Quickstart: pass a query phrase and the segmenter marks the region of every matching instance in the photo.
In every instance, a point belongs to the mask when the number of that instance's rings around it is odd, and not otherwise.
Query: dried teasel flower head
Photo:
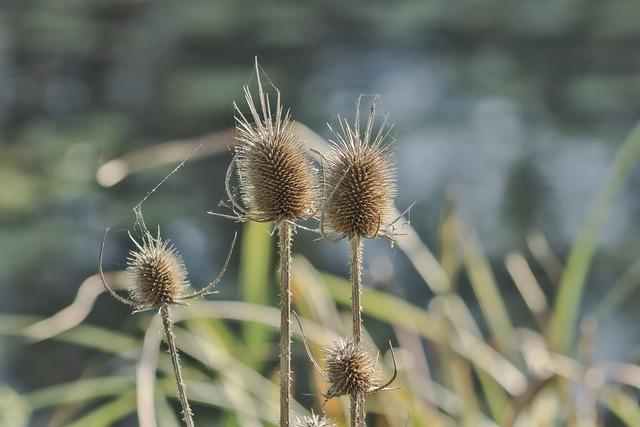
[[[369,393],[376,389],[375,369],[373,363],[362,343],[356,343],[350,339],[344,339],[340,338],[326,349],[326,375],[330,386],[325,396],[330,398],[359,393]]]
[[[311,416],[297,417],[296,423],[296,427],[336,427],[336,423],[331,419],[325,416],[315,414],[312,410]]]
[[[129,252],[127,267],[131,298],[127,298],[120,295],[107,283],[103,269],[103,256],[106,239],[110,228],[106,229],[101,243],[98,269],[100,278],[106,291],[113,297],[120,302],[133,307],[137,311],[143,311],[160,307],[166,304],[184,304],[190,300],[215,293],[214,288],[221,280],[229,264],[237,236],[235,234],[222,268],[217,277],[206,286],[185,296],[184,291],[189,287],[186,271],[182,257],[168,241],[161,239],[159,229],[157,236],[153,237],[148,231],[142,218],[141,211],[136,211],[142,233],[142,244],[129,235],[137,248]]]
[[[136,217],[136,225],[141,235],[141,242],[137,241],[129,232],[128,235],[136,247],[129,252],[127,260],[127,270],[130,298],[125,297],[117,293],[107,282],[103,268],[103,260],[105,244],[110,228],[105,229],[100,248],[98,270],[101,281],[106,291],[114,298],[122,303],[133,307],[136,312],[159,308],[166,311],[169,304],[185,304],[187,301],[215,293],[215,287],[221,280],[229,264],[237,236],[235,234],[222,268],[214,280],[204,287],[185,296],[185,292],[189,286],[185,265],[182,257],[169,241],[161,239],[159,226],[155,238],[149,231],[145,223],[140,202],[133,210]]]
[[[363,344],[354,342],[352,338],[345,339],[341,338],[336,340],[329,346],[325,350],[326,371],[321,368],[315,359],[308,345],[302,322],[296,312],[292,311],[300,329],[305,349],[310,360],[317,371],[329,384],[329,388],[325,395],[327,399],[344,395],[358,393],[372,394],[382,391],[391,390],[387,387],[397,378],[397,366],[394,351],[389,341],[389,348],[393,363],[393,374],[387,382],[379,386],[375,377],[375,365],[367,353]]]
[[[321,220],[321,228],[346,238],[388,236],[393,223],[394,207],[394,199],[396,191],[394,159],[388,141],[393,125],[389,125],[386,118],[378,128],[374,129],[376,117],[376,106],[379,98],[375,97],[363,130],[360,125],[360,98],[356,104],[356,112],[354,124],[350,125],[346,119],[338,117],[339,128],[335,129],[329,126],[334,135],[331,145],[331,152],[324,167],[324,204]]]
[[[159,234],[155,237],[147,232],[142,238],[142,242],[138,242],[132,236],[131,238],[135,245],[135,249],[131,250],[127,259],[127,273],[130,284],[130,295],[137,307],[155,307],[167,303],[178,302],[189,285],[185,266],[182,257],[175,248],[166,240],[162,240]]]
[[[236,208],[247,217],[259,221],[290,221],[309,218],[316,210],[316,198],[317,183],[315,167],[295,128],[288,111],[284,111],[279,90],[274,87],[276,100],[273,111],[269,96],[264,92],[260,76],[260,71],[256,58],[256,71],[258,87],[258,103],[255,102],[248,86],[244,86],[243,90],[250,113],[246,117],[234,102],[236,113],[236,138],[238,142],[234,159],[237,165],[242,199],[247,209],[234,202],[232,194],[228,195]]]

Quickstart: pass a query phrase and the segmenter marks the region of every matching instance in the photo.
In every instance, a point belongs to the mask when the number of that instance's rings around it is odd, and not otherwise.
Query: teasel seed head
[[[297,417],[296,423],[296,427],[336,427],[336,423],[331,419],[325,416],[314,414],[313,410],[310,416]]]
[[[356,105],[356,114],[354,124],[350,125],[347,120],[339,117],[339,128],[335,130],[330,126],[335,138],[331,142],[331,152],[324,167],[324,204],[321,225],[329,231],[344,237],[375,237],[384,234],[393,221],[394,209],[394,199],[396,191],[394,159],[387,140],[394,125],[389,125],[386,118],[378,128],[374,129],[376,114],[377,97],[370,109],[365,128],[360,129],[360,98]]]
[[[358,393],[368,393],[376,389],[376,381],[374,377],[375,371],[372,361],[362,343],[356,343],[351,339],[344,339],[340,338],[334,342],[331,346],[326,349],[326,373],[328,381],[330,385],[326,395],[327,398],[339,397],[339,396]]]
[[[130,251],[127,264],[127,271],[130,284],[130,294],[132,299],[138,307],[155,307],[163,304],[177,302],[188,287],[187,274],[182,257],[168,241],[160,239],[159,233],[156,238],[147,233],[140,243],[133,239],[136,248]]]
[[[244,87],[245,99],[251,113],[246,117],[236,104],[236,137],[238,144],[236,148],[236,159],[242,199],[247,208],[247,214],[250,218],[262,221],[275,221],[303,219],[309,218],[316,210],[317,179],[314,165],[295,128],[288,111],[284,112],[279,91],[275,86],[276,96],[275,108],[272,114],[269,96],[264,93],[260,77],[260,71],[256,60],[256,71],[259,89],[258,104],[254,101],[248,86]]]

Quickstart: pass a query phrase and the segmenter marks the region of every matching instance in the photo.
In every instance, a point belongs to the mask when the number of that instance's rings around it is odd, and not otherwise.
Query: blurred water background
[[[438,227],[445,203],[454,203],[476,228],[502,284],[509,280],[502,258],[511,249],[525,250],[527,233],[541,232],[563,261],[618,145],[640,115],[640,4],[634,0],[520,0],[322,2],[221,0],[180,2],[133,0],[1,1],[0,5],[0,312],[48,315],[69,304],[82,280],[96,272],[99,241],[107,224],[122,229],[132,224],[131,208],[176,165],[153,168],[106,188],[96,181],[96,171],[103,162],[145,146],[222,131],[233,125],[232,101],[241,99],[241,85],[251,80],[255,54],[269,77],[279,86],[295,118],[325,137],[331,136],[325,124],[340,114],[351,117],[358,94],[381,94],[383,109],[396,124],[400,209],[416,201],[411,221],[428,245],[438,248]],[[193,284],[204,284],[217,270],[236,226],[204,214],[224,199],[223,173],[230,158],[229,153],[190,161],[144,204],[147,223],[159,224],[185,255]],[[639,256],[640,169],[636,168],[609,218],[589,278],[583,309],[588,311]],[[0,381],[22,391],[77,378],[92,352],[72,346],[47,342],[26,347],[11,339],[1,339]],[[426,305],[432,295],[401,253],[382,242],[368,243],[367,268],[369,284]],[[636,295],[601,325],[596,354],[617,360],[636,360],[640,354]],[[346,246],[315,242],[313,236],[301,234],[296,248],[322,270],[345,275]],[[136,320],[126,316],[127,309],[103,296],[88,321],[115,328]],[[107,269],[122,267],[129,245],[125,233],[115,232],[110,241]],[[220,298],[236,298],[236,260],[221,288]],[[539,274],[546,291],[553,293],[552,285]]]

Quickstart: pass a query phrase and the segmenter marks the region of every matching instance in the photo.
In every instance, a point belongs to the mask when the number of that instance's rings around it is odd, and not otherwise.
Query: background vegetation
[[[273,249],[267,226],[233,226],[204,212],[219,209],[233,117],[231,102],[241,98],[241,85],[251,79],[253,55],[260,55],[262,66],[281,89],[296,118],[316,132],[308,137],[316,145],[329,135],[324,123],[353,110],[354,99],[361,93],[381,93],[385,110],[398,125],[399,209],[415,201],[409,233],[394,250],[383,242],[367,243],[365,325],[387,371],[386,340],[391,337],[399,356],[399,388],[369,400],[372,426],[507,425],[520,413],[520,425],[638,425],[638,296],[638,167],[639,136],[633,129],[640,103],[638,42],[640,9],[634,0],[491,1],[416,1],[363,3],[216,1],[173,2],[64,0],[2,3],[0,7],[0,210],[0,426],[154,425],[136,415],[138,404],[154,407],[159,425],[176,425],[174,387],[152,314],[131,315],[123,306],[102,295],[95,281],[99,240],[108,223],[121,231],[132,224],[131,208],[184,158],[193,153],[192,159],[145,203],[146,222],[159,225],[184,253],[194,285],[203,285],[218,271],[234,230],[241,230],[241,245],[217,297],[182,311],[177,333],[199,425],[271,425],[277,417],[276,294]],[[315,352],[335,335],[349,330],[346,244],[329,245],[302,231],[296,239],[295,300]],[[295,341],[296,397],[303,407],[320,406],[323,386]],[[121,271],[129,244],[125,232],[115,232],[108,245],[107,270]],[[332,400],[325,409],[340,419],[345,402]],[[77,305],[44,323],[36,323],[69,306],[77,295]],[[156,362],[161,373],[151,387]],[[114,272],[112,280],[123,285],[122,277]]]

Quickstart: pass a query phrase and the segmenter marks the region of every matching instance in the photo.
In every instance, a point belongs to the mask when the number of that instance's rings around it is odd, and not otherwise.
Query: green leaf
[[[270,305],[271,282],[272,254],[271,236],[269,234],[271,225],[267,223],[259,223],[251,221],[245,223],[241,246],[239,281],[244,301],[261,305]],[[246,362],[252,364],[255,369],[259,369],[261,363],[270,352],[272,331],[264,326],[256,323],[247,323],[243,329],[243,338],[248,351]]]
[[[628,427],[640,427],[640,408],[635,397],[627,393],[607,387],[600,390],[598,398],[608,409]]]
[[[102,351],[106,353],[114,353],[124,357],[136,356],[140,353],[141,341],[131,336],[93,325],[82,324],[51,338],[53,340],[74,344]],[[0,335],[20,336],[28,338],[28,334],[23,330],[28,326],[43,320],[43,317],[21,315],[7,314],[5,315],[0,315]]]
[[[632,264],[624,274],[611,288],[607,293],[604,299],[598,304],[593,313],[594,318],[599,321],[605,319],[608,315],[612,313],[628,300],[632,293],[640,287],[640,258]]]
[[[570,352],[575,338],[577,317],[586,279],[607,215],[612,207],[632,169],[640,156],[640,124],[637,124],[619,149],[609,172],[589,210],[587,216],[580,229],[576,240],[570,252],[564,273],[562,278],[554,312],[549,325],[549,338],[554,349],[565,354]]]
[[[0,427],[27,427],[30,419],[31,409],[32,409],[26,400],[11,388],[5,385],[0,386]]]
[[[131,376],[114,376],[110,377],[105,377],[85,379],[80,379],[70,382],[47,387],[24,395],[24,397],[29,403],[34,410],[57,405],[64,403],[82,401],[108,396],[116,396],[133,389],[135,386],[135,379]]]
[[[475,233],[469,227],[461,228],[459,239],[461,245],[466,269],[473,289],[484,317],[498,346],[502,353],[510,355],[515,361],[516,335],[506,305],[488,260]]]
[[[127,394],[102,405],[92,411],[78,420],[72,423],[67,425],[67,427],[107,427],[112,426],[115,422],[120,420],[135,411],[136,407],[135,394]]]

